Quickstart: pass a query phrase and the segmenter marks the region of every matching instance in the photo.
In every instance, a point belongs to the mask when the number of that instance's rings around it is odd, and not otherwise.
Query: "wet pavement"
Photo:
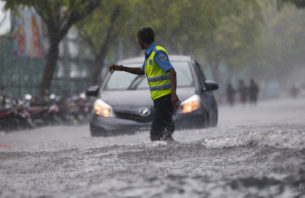
[[[41,128],[29,131],[21,131],[0,135],[0,197],[127,197],[131,198],[142,197],[186,197],[248,197],[305,197],[305,99],[291,100],[287,98],[275,101],[267,101],[255,106],[219,107],[220,118],[218,127],[205,129],[176,131],[174,137],[178,142],[169,144],[162,142],[150,143],[147,132],[103,138],[91,138],[88,126],[57,126]]]

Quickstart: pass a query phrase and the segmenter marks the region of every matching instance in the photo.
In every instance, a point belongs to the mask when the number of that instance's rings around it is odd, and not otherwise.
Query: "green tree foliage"
[[[294,5],[288,4],[284,5],[279,12],[275,3],[264,7],[263,12],[264,22],[260,28],[260,33],[258,37],[258,48],[259,57],[257,61],[259,68],[265,71],[262,76],[269,79],[276,79],[280,76],[282,81],[289,76],[290,73],[301,67],[304,67],[305,58],[304,53],[305,55],[305,14],[304,10],[296,9]]]
[[[305,8],[305,0],[278,0],[278,3],[281,8],[284,4],[289,3],[291,3],[295,5],[296,7],[301,8]]]
[[[6,0],[6,5],[5,5],[7,9],[18,10],[19,7],[26,6],[33,7],[42,18],[45,23],[47,28],[47,32],[49,40],[49,47],[46,58],[46,62],[44,70],[43,77],[40,84],[40,94],[44,95],[46,90],[50,90],[51,83],[56,66],[59,50],[59,44],[66,34],[71,27],[73,25],[91,13],[94,9],[100,5],[101,0],[80,0],[76,1],[72,0],[47,0],[43,1],[39,0]]]
[[[132,7],[131,3],[126,1],[124,3],[120,0],[115,0],[109,1],[109,0],[103,2],[96,12],[95,12],[84,20],[80,21],[77,25],[79,32],[81,38],[94,57],[94,62],[93,67],[91,71],[91,84],[97,84],[99,79],[100,73],[106,57],[110,49],[118,43],[120,37],[124,37],[125,32],[122,33],[123,30],[128,28],[129,18],[131,13]]]
[[[15,9],[21,6],[32,6],[41,15],[47,26],[50,46],[46,59],[46,64],[41,85],[41,92],[49,88],[55,68],[58,51],[58,45],[71,26],[75,24],[82,40],[81,51],[89,51],[95,63],[90,68],[91,83],[96,84],[99,80],[100,75],[106,59],[114,60],[133,56],[142,55],[142,51],[138,45],[136,35],[138,29],[144,26],[150,26],[155,30],[157,43],[162,45],[172,54],[181,54],[194,56],[200,61],[211,67],[216,80],[221,80],[218,68],[222,65],[226,66],[227,75],[232,76],[242,72],[246,75],[257,78],[276,78],[284,73],[288,73],[304,63],[305,45],[305,30],[304,11],[296,8],[304,8],[305,0],[271,0],[265,1],[255,0],[251,1],[237,0],[158,0],[151,1],[145,0],[54,0],[43,1],[38,0],[7,0],[6,8]],[[117,54],[123,54],[123,58]],[[121,46],[118,53],[118,46]]]
[[[261,24],[262,20],[260,9],[259,5],[254,1],[234,1],[226,6],[224,11],[226,14],[222,18],[211,40],[208,48],[206,49],[208,60],[210,60],[214,73],[217,77],[217,66],[219,62],[223,62],[227,65],[230,77],[232,76],[232,72],[248,67],[251,61],[256,61],[256,40],[258,34],[259,24]]]
[[[83,40],[87,43],[92,52],[95,56],[95,65],[92,73],[94,77],[92,83],[97,82],[97,76],[110,48],[116,44],[119,40],[124,45],[125,53],[129,56],[137,55],[140,51],[136,41],[136,33],[139,28],[145,26],[151,26],[155,30],[157,42],[167,48],[172,53],[190,55],[195,56],[208,63],[215,68],[215,74],[217,77],[217,67],[220,62],[224,62],[234,68],[239,68],[244,66],[253,53],[255,46],[255,37],[257,34],[257,27],[260,22],[260,10],[256,1],[248,1],[238,0],[228,1],[216,0],[212,1],[208,0],[156,0],[152,3],[147,0],[130,0],[122,1],[118,0],[110,1],[105,0],[99,11],[79,23],[78,27],[82,35]]]

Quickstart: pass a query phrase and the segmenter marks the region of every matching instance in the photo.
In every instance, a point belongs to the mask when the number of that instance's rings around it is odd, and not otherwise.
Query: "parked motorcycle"
[[[19,99],[12,100],[12,99],[8,97],[6,98],[5,99],[5,103],[4,107],[0,109],[0,130],[8,131],[12,130],[33,128],[34,126],[31,117],[29,113],[23,106],[23,101]]]
[[[89,119],[90,113],[92,109],[92,101],[89,101],[84,93],[80,93],[82,94],[72,96],[67,98],[61,97],[54,94],[50,94],[49,96],[39,100],[35,98],[30,94],[25,94],[23,98],[14,98],[9,94],[4,95],[0,95],[0,131],[6,131],[13,130],[30,128],[49,125],[60,124],[80,124],[87,123]]]

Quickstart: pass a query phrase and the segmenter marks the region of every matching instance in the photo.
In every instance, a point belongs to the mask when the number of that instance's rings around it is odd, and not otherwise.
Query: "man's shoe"
[[[175,141],[172,136],[168,136],[165,140],[165,141],[170,142],[174,142]]]
[[[152,134],[150,137],[151,141],[160,141],[161,140],[160,137],[156,136],[152,136]]]
[[[160,140],[162,141],[166,141],[170,142],[175,141],[172,136],[171,134],[163,134],[165,135],[161,136]]]

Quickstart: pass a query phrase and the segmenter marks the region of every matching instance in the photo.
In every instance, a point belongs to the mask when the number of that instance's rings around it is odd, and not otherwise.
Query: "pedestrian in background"
[[[239,81],[238,88],[239,98],[242,104],[245,105],[247,101],[248,93],[248,89],[243,80],[241,78]]]
[[[259,87],[255,81],[253,80],[255,79],[251,79],[250,81],[249,90],[249,102],[252,104],[257,104],[258,97],[259,91]]]
[[[230,82],[227,84],[226,92],[227,98],[227,102],[228,100],[229,105],[233,106],[235,102],[235,97],[236,91]]]

